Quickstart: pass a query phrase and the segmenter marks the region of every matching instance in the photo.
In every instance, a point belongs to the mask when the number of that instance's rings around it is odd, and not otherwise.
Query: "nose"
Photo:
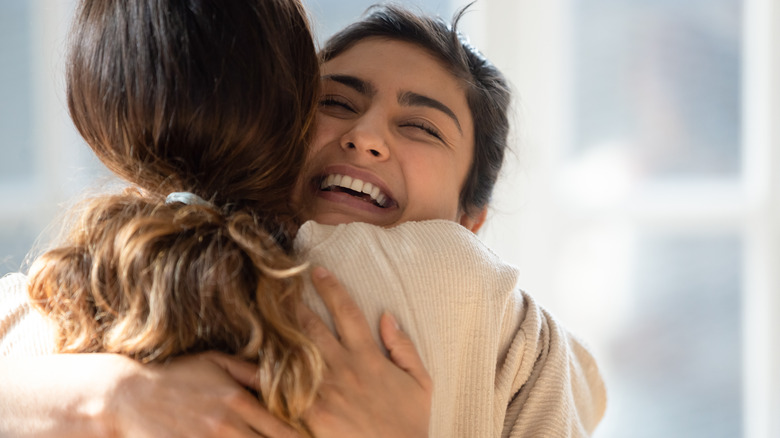
[[[341,137],[341,147],[345,150],[352,150],[358,152],[361,156],[368,157],[374,160],[384,160],[389,158],[389,148],[387,144],[381,127],[378,123],[367,120],[361,120]]]

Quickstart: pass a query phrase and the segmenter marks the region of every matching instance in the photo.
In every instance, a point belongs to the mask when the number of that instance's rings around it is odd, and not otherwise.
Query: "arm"
[[[116,437],[199,436],[264,436],[284,438],[297,436],[291,429],[269,414],[245,388],[251,386],[256,372],[255,366],[221,354],[207,354],[180,358],[166,365],[142,365],[123,356],[110,354],[51,355],[28,357],[0,357],[0,436]],[[316,316],[308,313],[308,325],[313,336],[321,348],[331,371],[328,375],[320,397],[307,418],[311,427],[322,437],[341,436],[348,431],[383,431],[401,436],[415,436],[399,428],[399,418],[419,426],[420,436],[427,436],[432,384],[409,338],[400,331],[389,316],[382,317],[381,336],[393,362],[386,358],[373,341],[365,318],[338,282],[332,277],[314,279],[315,284],[331,310],[342,338],[340,343]],[[344,381],[357,382],[357,386],[338,384]]]
[[[593,356],[580,342],[569,333],[547,312],[536,304],[530,296],[523,294],[528,309],[518,328],[502,369],[505,374],[498,380],[511,383],[511,398],[507,408],[503,437],[537,436],[541,434],[582,438],[590,436],[602,418],[606,407],[606,393],[604,384]]]
[[[30,307],[26,292],[27,280],[23,274],[11,274],[0,279],[0,436],[25,437],[29,436],[88,437],[127,436],[142,437],[175,436],[258,436],[258,431],[270,436],[284,437],[293,436],[286,426],[266,412],[255,397],[243,387],[250,386],[256,370],[255,366],[227,356],[214,353],[179,358],[165,365],[144,366],[124,356],[109,354],[88,354],[68,355],[46,354],[54,350],[54,339],[46,320]]]
[[[142,365],[123,356],[108,354],[55,355],[27,358],[3,358],[0,362],[0,416],[0,436],[72,437],[162,437],[255,437],[264,436],[290,438],[298,436],[292,430],[267,412],[253,395],[245,389],[255,378],[256,369],[253,365],[219,353],[206,353],[180,358],[165,365]]]
[[[123,356],[108,354],[53,355],[19,358],[0,358],[0,426],[0,436],[73,437],[131,436],[135,437],[182,436],[256,437],[261,436],[284,438],[298,436],[291,429],[269,414],[245,388],[253,385],[255,366],[217,352],[177,359],[166,365],[142,365]],[[427,436],[432,384],[409,338],[399,330],[389,315],[382,317],[380,332],[393,361],[384,356],[372,338],[365,318],[335,277],[314,278],[315,285],[333,314],[341,339],[337,340],[316,315],[304,312],[304,322],[323,353],[329,368],[320,396],[306,420],[319,437],[350,436]]]
[[[79,361],[75,357],[62,355],[19,358],[2,358],[0,364],[0,406],[0,436],[30,436],[93,437],[108,436],[105,419],[102,413],[105,407],[94,388],[108,384],[108,369],[119,375],[124,373],[128,364],[120,357],[96,355],[89,361]],[[96,375],[103,381],[100,385],[91,379]]]

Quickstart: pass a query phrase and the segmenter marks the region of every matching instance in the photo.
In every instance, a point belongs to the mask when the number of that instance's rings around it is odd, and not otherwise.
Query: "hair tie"
[[[190,192],[172,192],[166,197],[165,204],[168,205],[175,203],[182,203],[188,205],[197,205],[214,208],[214,205],[195,194]]]

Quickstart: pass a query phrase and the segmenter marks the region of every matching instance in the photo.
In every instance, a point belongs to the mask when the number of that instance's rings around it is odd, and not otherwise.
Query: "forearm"
[[[111,436],[110,407],[106,405],[107,395],[114,391],[123,374],[128,374],[134,363],[128,359],[112,355],[47,355],[49,356],[0,358],[0,432],[0,436],[29,437],[102,437]]]

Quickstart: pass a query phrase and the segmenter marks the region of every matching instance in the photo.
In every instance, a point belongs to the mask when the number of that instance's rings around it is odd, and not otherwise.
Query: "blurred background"
[[[591,347],[602,367],[609,393],[608,412],[595,437],[780,438],[780,150],[780,4],[775,0],[478,0],[460,27],[509,78],[515,91],[513,148],[502,176],[482,238],[502,256],[522,269],[521,285]],[[111,181],[72,128],[65,110],[62,73],[65,37],[73,0],[1,0],[0,5],[0,247],[0,273],[18,271],[38,236],[76,195]],[[319,40],[359,17],[371,1],[307,0]],[[448,18],[468,1],[421,0],[400,2]]]

